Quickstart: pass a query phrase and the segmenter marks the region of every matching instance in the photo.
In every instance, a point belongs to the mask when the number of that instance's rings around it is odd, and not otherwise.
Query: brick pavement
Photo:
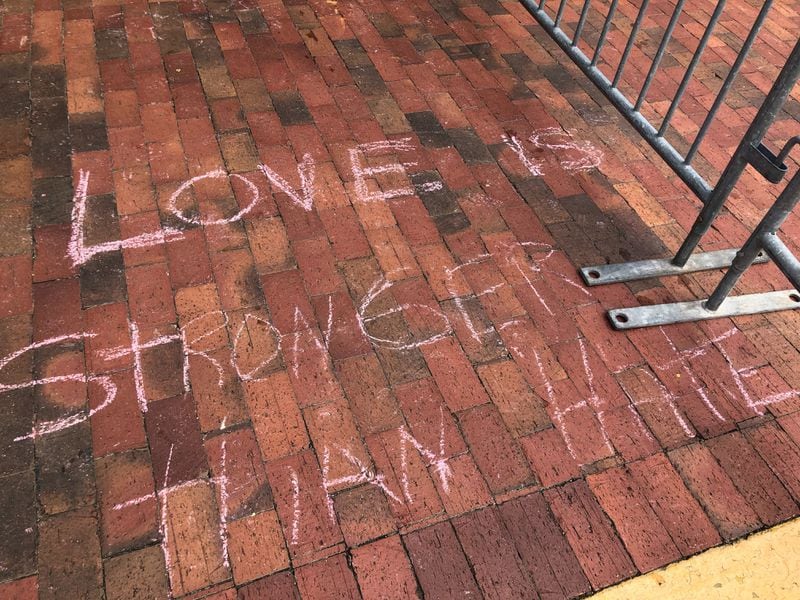
[[[587,291],[577,283],[575,266],[673,252],[697,213],[698,203],[562,56],[516,2],[489,0],[232,1],[6,0],[0,8],[0,391],[0,598],[236,598],[577,597],[797,515],[800,498],[800,317],[785,313],[622,333],[611,332],[602,313],[610,306],[695,297],[715,285],[715,273]],[[778,5],[697,162],[703,173],[721,169],[798,33],[797,2]],[[733,0],[675,119],[672,138],[679,147],[697,131],[758,3]],[[690,2],[644,111],[663,115],[714,3]],[[740,244],[776,193],[748,174],[703,243],[704,250]],[[672,3],[655,0],[624,82],[629,87],[642,80]],[[622,0],[605,59],[618,58],[636,4]],[[742,291],[786,286],[776,269],[764,265],[742,279]],[[770,133],[776,141],[797,133],[795,97]],[[800,242],[800,222],[792,216],[783,227],[791,247]],[[585,35],[596,36],[603,22],[592,14]]]

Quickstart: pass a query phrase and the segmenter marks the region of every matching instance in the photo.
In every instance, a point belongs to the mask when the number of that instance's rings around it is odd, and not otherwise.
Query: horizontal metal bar
[[[665,138],[659,137],[656,128],[644,117],[634,110],[632,103],[617,89],[613,87],[611,83],[599,69],[591,65],[591,60],[576,46],[572,46],[572,41],[554,22],[547,13],[539,9],[534,0],[521,0],[522,4],[548,33],[551,37],[612,104],[673,170],[701,201],[705,202],[710,195],[712,189],[702,176],[689,165],[684,164],[684,158]]]
[[[787,290],[727,297],[716,311],[706,310],[704,301],[683,302],[609,310],[608,315],[614,329],[623,330],[654,326],[658,326],[718,318],[749,315],[800,308],[800,293],[793,289]]]
[[[800,290],[800,262],[777,235],[772,235],[768,234],[761,237],[761,245],[796,289]]]
[[[654,259],[602,265],[581,268],[580,273],[586,285],[591,286],[632,281],[643,279],[679,275],[693,272],[725,268],[730,266],[737,253],[737,249],[731,249],[693,254],[683,267],[675,266],[670,259]],[[768,258],[763,254],[754,262],[759,263],[767,262]]]

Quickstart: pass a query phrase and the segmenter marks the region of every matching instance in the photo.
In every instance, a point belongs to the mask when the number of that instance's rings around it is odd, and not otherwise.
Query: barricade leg
[[[681,322],[686,322],[723,317],[729,317],[800,308],[800,263],[777,236],[777,231],[800,199],[800,171],[794,176],[743,246],[736,254],[730,267],[710,297],[704,301],[682,302],[613,310],[609,311],[610,320],[616,329],[628,329],[649,326],[658,326]],[[731,291],[741,276],[753,263],[760,254],[768,254],[792,283],[795,289],[728,297]]]

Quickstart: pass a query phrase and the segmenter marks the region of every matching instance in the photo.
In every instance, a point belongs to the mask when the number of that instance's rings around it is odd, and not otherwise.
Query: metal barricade
[[[746,167],[751,164],[769,183],[780,183],[787,170],[784,160],[799,138],[793,138],[777,156],[763,145],[763,139],[785,103],[800,75],[800,39],[796,44],[758,112],[718,180],[713,186],[691,165],[726,99],[773,5],[773,0],[765,0],[690,147],[683,155],[667,139],[666,134],[728,1],[718,0],[663,119],[656,126],[641,111],[684,8],[685,0],[677,0],[636,98],[628,98],[619,87],[651,1],[642,0],[613,76],[608,78],[598,65],[618,8],[619,0],[610,0],[602,28],[589,56],[580,48],[590,44],[582,35],[593,0],[560,0],[557,6],[544,0],[519,0],[548,34],[703,203],[700,214],[674,258],[585,267],[580,270],[585,283],[590,286],[730,267],[719,286],[708,300],[609,310],[608,314],[614,327],[622,329],[800,308],[800,263],[777,237],[776,232],[800,197],[800,177],[795,175],[742,249],[695,253],[696,246],[712,224]],[[767,261],[769,255],[797,289],[727,297],[734,284],[750,264]],[[565,10],[577,4],[578,21],[571,36],[562,27]]]

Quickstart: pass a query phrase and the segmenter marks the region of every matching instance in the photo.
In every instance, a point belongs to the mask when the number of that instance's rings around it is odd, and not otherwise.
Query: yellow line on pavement
[[[800,519],[796,519],[729,545],[713,548],[691,558],[627,581],[593,595],[593,600],[800,600]]]

